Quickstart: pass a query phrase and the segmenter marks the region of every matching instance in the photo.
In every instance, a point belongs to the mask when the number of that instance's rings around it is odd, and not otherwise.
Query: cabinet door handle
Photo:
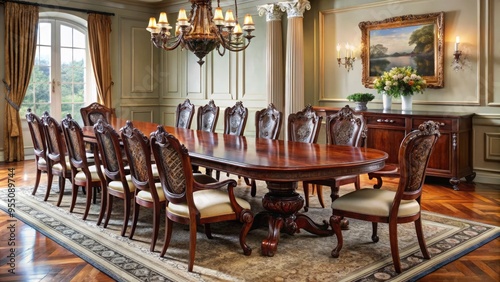
[[[377,119],[377,122],[380,123],[392,123],[396,122],[394,120],[386,119]]]

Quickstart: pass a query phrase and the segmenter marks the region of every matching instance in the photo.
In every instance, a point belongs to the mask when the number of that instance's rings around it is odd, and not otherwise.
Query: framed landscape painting
[[[408,15],[390,18],[380,21],[359,22],[362,36],[361,57],[363,66],[362,75],[362,82],[365,87],[372,88],[374,79],[394,67],[412,66],[416,70],[418,74],[426,79],[428,87],[438,88],[443,87],[443,60],[444,12],[419,15]]]

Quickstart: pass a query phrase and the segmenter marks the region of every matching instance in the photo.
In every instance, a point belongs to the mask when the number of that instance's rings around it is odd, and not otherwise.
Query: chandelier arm
[[[226,47],[225,49],[224,45],[220,44],[216,46],[216,48],[220,56],[224,56],[224,55],[226,51]],[[221,49],[221,45],[222,45],[222,51],[219,49]]]
[[[226,49],[233,52],[237,52],[245,50],[250,44],[250,40],[247,41],[247,43],[240,47],[237,47],[241,45],[242,44],[233,44],[225,40],[220,44]]]
[[[175,41],[172,41],[173,38],[170,39],[162,37],[161,35],[153,36],[152,34],[151,38],[151,42],[152,41],[155,47],[163,49],[169,51],[173,50],[179,46],[182,42],[182,36],[180,35],[176,37]]]

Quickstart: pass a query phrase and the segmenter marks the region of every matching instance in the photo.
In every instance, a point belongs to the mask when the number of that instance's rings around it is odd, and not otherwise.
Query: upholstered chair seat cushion
[[[219,215],[235,214],[231,206],[229,198],[228,193],[224,191],[213,189],[208,189],[204,190],[197,191],[193,193],[194,201],[195,205],[200,213],[200,218],[221,216]],[[168,203],[167,209],[170,213],[178,215],[182,217],[189,217],[189,212],[187,203],[180,204],[176,204]],[[236,197],[237,203],[244,209],[251,209],[250,204],[246,200]]]
[[[395,192],[386,190],[374,189],[363,189],[354,191],[338,198],[332,202],[332,209],[358,213],[358,214],[362,214],[380,216],[388,216],[395,196]],[[398,217],[403,217],[417,214],[420,210],[420,204],[415,200],[401,200],[401,202],[398,213]]]
[[[156,164],[152,164],[151,166],[153,178],[158,179],[159,177],[159,173],[157,167],[157,165]]]
[[[137,193],[136,197],[145,201],[153,202],[153,199],[151,193],[148,191],[142,190],[138,193]],[[157,182],[158,183],[155,183],[156,190],[160,201],[165,201],[166,198],[165,197],[161,183]]]
[[[39,158],[38,161],[38,165],[46,165],[47,163],[45,159],[43,158]]]
[[[71,168],[71,164],[69,160],[69,158],[67,155],[65,158],[66,163],[66,167],[69,171]],[[62,171],[62,167],[60,163],[53,165],[52,168],[53,169],[60,171]]]
[[[123,192],[124,192],[123,183],[120,181],[112,181],[108,184],[108,188],[116,191]],[[130,192],[134,192],[136,188],[132,181],[132,179],[131,175],[125,175],[126,178]]]
[[[91,175],[92,181],[99,181],[100,179],[100,178],[97,172],[97,167],[94,165],[88,167]],[[86,181],[86,177],[83,171],[79,171],[75,176],[74,179],[78,181]],[[101,165],[101,169],[103,170],[104,169]]]

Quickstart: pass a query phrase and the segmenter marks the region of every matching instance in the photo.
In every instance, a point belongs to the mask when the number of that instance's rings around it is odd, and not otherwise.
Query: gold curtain
[[[111,22],[110,16],[106,15],[90,13],[88,17],[88,30],[90,53],[98,90],[98,102],[109,108],[112,108],[111,101],[111,87],[113,84],[111,73],[110,56],[110,44]]]
[[[34,63],[36,48],[39,13],[38,6],[18,4],[11,2],[5,2],[5,78],[3,82],[5,86],[6,98],[4,136],[5,161],[7,162],[24,160],[24,147],[19,108],[25,96],[29,83]]]

